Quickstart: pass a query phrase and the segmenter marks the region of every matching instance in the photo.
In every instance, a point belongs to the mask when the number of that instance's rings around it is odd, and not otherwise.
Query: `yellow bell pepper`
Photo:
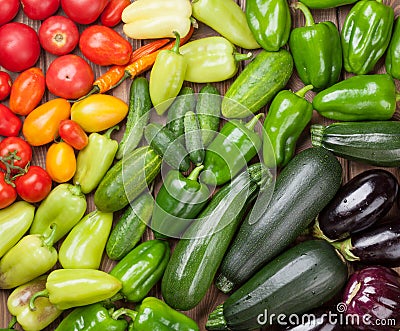
[[[128,112],[128,106],[126,102],[114,96],[105,94],[94,94],[78,102],[74,103],[71,109],[71,119],[76,122],[87,132],[99,132],[111,128],[123,120],[126,116]]]
[[[172,38],[176,37],[172,31],[177,31],[181,37],[186,36],[190,29],[192,9],[191,4],[189,0],[154,0],[150,1],[146,0],[136,0],[124,9],[122,13],[123,29],[124,33],[129,37],[135,39],[150,39],[163,38],[167,37]]]

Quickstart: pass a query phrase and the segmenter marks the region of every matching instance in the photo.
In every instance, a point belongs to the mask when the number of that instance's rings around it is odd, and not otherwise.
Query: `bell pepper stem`
[[[314,88],[314,86],[312,85],[307,85],[302,88],[303,89],[298,90],[295,94],[300,97],[304,98],[306,93]]]
[[[104,301],[108,304],[111,303],[112,303],[116,301],[125,299],[125,296],[120,292],[117,293],[113,296],[110,298]]]
[[[294,9],[298,9],[302,11],[305,17],[306,23],[305,21],[305,26],[311,26],[315,24],[315,22],[313,16],[311,12],[307,6],[300,2],[297,2],[292,5],[292,6]]]
[[[37,292],[31,296],[29,303],[29,307],[31,311],[35,311],[36,310],[35,301],[37,298],[42,297],[49,297],[49,291],[46,289]]]
[[[253,53],[251,52],[246,53],[248,54],[238,53],[240,52],[235,52],[233,55],[234,58],[236,62],[244,61],[245,60],[249,60],[253,55]]]
[[[109,139],[111,139],[111,135],[114,130],[118,130],[117,131],[119,130],[119,126],[117,125],[116,125],[112,127],[107,130],[103,135],[105,137]]]
[[[253,130],[255,126],[258,122],[264,115],[261,113],[255,116],[245,125],[248,129]]]
[[[7,327],[9,329],[13,329],[13,328],[17,322],[17,320],[16,316],[12,316],[12,318],[9,323]]]
[[[80,196],[82,194],[81,190],[81,186],[78,184],[74,184],[76,185],[69,186],[68,189],[72,194],[72,195],[76,196]]]
[[[53,246],[56,233],[56,229],[57,227],[56,223],[52,223],[50,226],[50,232],[49,234],[45,234],[43,238],[43,244],[48,247],[52,247]]]
[[[172,49],[170,50],[173,52],[177,54],[179,54],[180,40],[180,36],[178,32],[177,31],[173,31],[174,36],[175,34],[176,40],[176,41]]]
[[[188,179],[193,181],[197,181],[199,174],[200,174],[204,167],[204,165],[200,165],[195,168],[194,168],[190,174],[187,178]]]
[[[124,308],[120,308],[112,313],[112,318],[116,320],[117,319],[121,316],[125,315],[132,319],[132,321],[134,321],[138,313],[135,311],[130,309]]]

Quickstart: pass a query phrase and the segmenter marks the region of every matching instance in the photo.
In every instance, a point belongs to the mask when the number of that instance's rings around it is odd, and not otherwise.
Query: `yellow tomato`
[[[71,119],[76,122],[87,132],[97,132],[105,130],[117,124],[125,118],[128,112],[128,104],[114,96],[103,94],[94,94],[78,102],[74,103],[71,109]]]
[[[47,152],[46,159],[46,169],[48,173],[53,180],[58,183],[63,183],[68,181],[74,176],[76,169],[76,159],[75,155],[74,150],[70,145],[64,142],[57,143],[53,143],[49,148]]]
[[[39,106],[29,113],[25,119],[22,130],[24,136],[28,143],[33,146],[40,146],[52,142],[58,135],[59,123],[63,120],[69,118],[71,110],[70,104],[66,99],[58,98],[49,101]]]

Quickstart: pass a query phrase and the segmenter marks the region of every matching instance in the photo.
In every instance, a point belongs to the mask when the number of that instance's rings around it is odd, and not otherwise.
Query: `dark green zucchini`
[[[271,182],[272,177],[268,169],[260,163],[256,163],[240,174],[231,182],[222,187],[213,197],[207,206],[185,232],[175,248],[163,277],[161,287],[163,297],[168,305],[180,310],[188,310],[193,308],[202,300],[213,280],[225,252],[249,204],[255,197],[259,187],[264,187]]]
[[[94,194],[94,202],[98,210],[105,212],[114,212],[122,209],[128,205],[129,201],[133,201],[137,197],[143,192],[149,183],[151,183],[160,172],[162,160],[158,154],[149,146],[144,146],[136,149],[127,156],[115,163],[107,172],[101,181]]]
[[[340,164],[333,154],[322,148],[315,147],[304,150],[292,158],[277,178],[275,188],[270,200],[265,202],[265,210],[258,213],[256,219],[247,217],[242,224],[234,241],[223,260],[216,284],[219,289],[226,293],[230,291],[236,286],[242,284],[253,275],[264,265],[280,253],[289,245],[308,227],[318,214],[333,197],[340,187],[342,178],[342,169]]]
[[[152,216],[154,204],[154,199],[149,192],[145,192],[134,200],[130,204],[118,220],[111,232],[106,245],[106,252],[109,258],[113,260],[120,260],[132,250],[140,240]]]
[[[189,154],[189,157],[196,166],[200,166],[203,162],[205,156],[205,152],[202,140],[201,130],[199,124],[197,116],[194,112],[190,111],[185,114],[184,118],[185,138],[185,143],[186,149]]]
[[[333,298],[342,288],[346,282],[348,273],[346,264],[332,246],[323,240],[309,240],[296,245],[277,257],[266,265],[228,298],[224,303],[216,308],[210,315],[206,325],[207,330],[250,330],[259,328],[266,325],[270,325],[270,319],[275,323],[277,317],[283,314],[287,317],[292,314],[300,314],[320,306]]]
[[[286,49],[282,49],[276,52],[271,52],[263,50],[250,62],[230,86],[227,91],[221,105],[222,115],[228,118],[243,118],[257,112],[269,102],[281,90],[285,87],[291,76],[293,71],[293,59],[290,53]]]
[[[367,122],[344,122],[334,123],[327,126],[316,124],[311,126],[311,138],[313,146],[321,146],[326,149],[343,158],[377,166],[388,167],[400,167],[400,122],[396,121],[369,121]]]

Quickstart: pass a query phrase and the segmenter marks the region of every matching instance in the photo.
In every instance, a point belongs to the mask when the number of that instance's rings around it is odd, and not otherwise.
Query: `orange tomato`
[[[74,176],[76,169],[76,159],[73,147],[66,143],[62,141],[58,143],[53,143],[49,148],[47,152],[46,159],[46,170],[54,182],[63,183],[68,181]]]
[[[69,118],[71,111],[70,103],[66,99],[58,98],[59,99],[54,99],[47,102],[34,109],[25,119],[22,129],[23,134],[28,143],[33,146],[40,146],[52,142],[58,135],[58,130],[60,122],[65,119]]]
[[[36,67],[34,67],[26,70],[19,74],[12,85],[11,90],[9,104],[10,109],[16,114],[25,116],[35,109],[43,97],[45,90],[45,77],[41,69]]]
[[[128,112],[128,105],[122,100],[114,96],[105,94],[94,94],[78,102],[74,103],[71,109],[71,119],[76,122],[87,132],[97,132],[105,130],[112,127],[117,124],[125,118]]]

